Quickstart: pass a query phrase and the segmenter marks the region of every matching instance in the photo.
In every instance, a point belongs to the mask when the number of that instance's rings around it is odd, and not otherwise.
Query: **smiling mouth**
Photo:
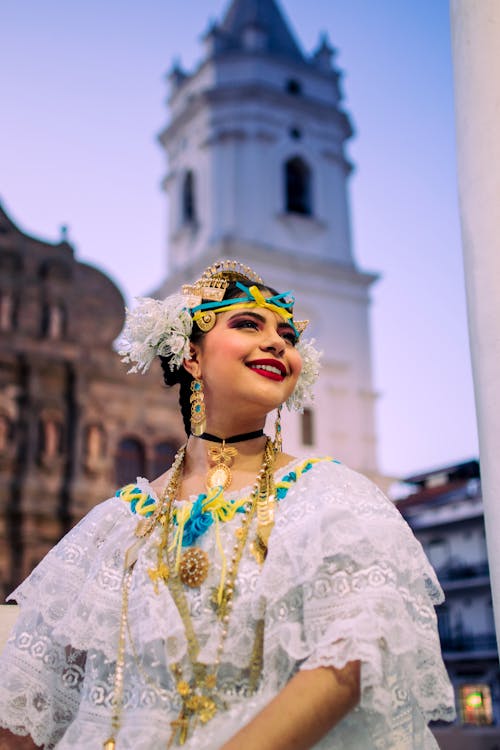
[[[272,364],[265,361],[257,361],[247,364],[247,367],[262,376],[277,381],[283,381],[287,373],[285,367],[280,363]]]

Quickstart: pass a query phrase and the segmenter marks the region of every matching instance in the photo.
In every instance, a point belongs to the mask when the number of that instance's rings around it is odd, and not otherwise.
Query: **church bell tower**
[[[334,64],[335,52],[324,35],[312,55],[304,54],[276,0],[233,0],[220,23],[213,23],[204,35],[205,55],[195,71],[187,72],[177,63],[170,72],[169,123],[159,137],[168,159],[168,171],[163,183],[168,199],[169,223],[167,279],[154,294],[163,296],[199,275],[206,266],[219,259],[232,258],[250,265],[278,291],[294,290],[297,300],[295,316],[312,320],[308,331],[323,351],[323,365],[314,403],[303,415],[289,415],[284,425],[285,449],[291,453],[328,453],[366,473],[376,474],[376,447],[369,325],[369,288],[377,276],[361,271],[355,263],[351,242],[348,182],[352,167],[345,153],[345,144],[352,134],[350,119],[341,106],[340,73]]]

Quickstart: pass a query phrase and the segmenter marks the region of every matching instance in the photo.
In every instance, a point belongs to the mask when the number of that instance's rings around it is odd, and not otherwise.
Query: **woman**
[[[317,375],[318,353],[301,335],[306,323],[293,320],[292,296],[269,289],[249,268],[228,260],[210,267],[195,285],[164,301],[143,300],[128,317],[121,354],[141,372],[159,355],[167,384],[180,383],[180,402],[188,438],[168,471],[152,482],[140,478],[97,507],[65,537],[12,596],[22,605],[22,615],[1,661],[0,724],[44,747],[152,750],[182,746],[187,750],[299,750],[310,747],[348,750],[437,748],[426,721],[453,717],[453,694],[441,660],[433,604],[442,600],[440,587],[418,544],[392,504],[368,480],[329,458],[298,460],[281,452],[281,404],[300,409]],[[263,434],[267,414],[278,409],[274,441]]]

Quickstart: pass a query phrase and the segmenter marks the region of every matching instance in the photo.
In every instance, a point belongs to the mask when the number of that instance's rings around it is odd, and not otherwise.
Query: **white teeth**
[[[248,366],[252,369],[258,369],[268,371],[276,374],[281,376],[283,373],[277,368],[273,366],[269,365],[262,364],[258,364],[256,365],[250,365]]]

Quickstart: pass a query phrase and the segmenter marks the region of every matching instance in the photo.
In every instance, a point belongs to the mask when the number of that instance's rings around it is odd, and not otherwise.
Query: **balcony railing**
[[[443,652],[462,652],[497,651],[497,643],[495,633],[490,634],[483,634],[474,636],[464,635],[449,637],[441,637],[441,645]]]
[[[453,581],[463,579],[472,579],[472,578],[489,576],[489,567],[487,561],[476,564],[457,564],[445,566],[441,568],[437,571],[438,577],[441,582],[446,581]]]

